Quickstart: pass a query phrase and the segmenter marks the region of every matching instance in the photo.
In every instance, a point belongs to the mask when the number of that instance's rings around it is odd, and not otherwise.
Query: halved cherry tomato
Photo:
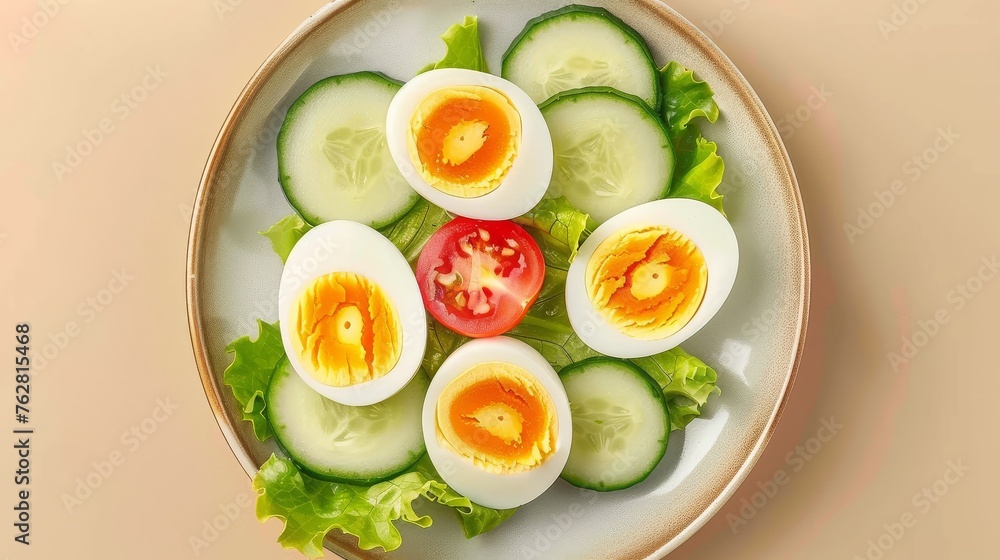
[[[536,242],[524,229],[510,221],[486,221],[457,217],[443,226],[431,236],[422,250],[417,263],[416,276],[425,306],[432,316],[449,329],[469,337],[489,337],[508,331],[520,322],[539,294],[545,274],[543,255]]]

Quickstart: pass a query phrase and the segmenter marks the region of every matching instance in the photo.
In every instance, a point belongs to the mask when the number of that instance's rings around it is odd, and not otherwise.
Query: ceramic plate
[[[693,69],[714,88],[723,115],[717,124],[704,126],[705,135],[716,142],[726,162],[726,208],[739,240],[741,257],[736,285],[724,308],[684,347],[717,369],[722,396],[711,401],[705,416],[671,439],[665,458],[645,482],[625,491],[604,494],[583,492],[561,481],[496,530],[467,541],[449,512],[424,505],[436,522],[427,530],[399,522],[404,545],[392,554],[357,549],[357,539],[332,531],[326,546],[343,558],[505,559],[509,558],[622,559],[659,558],[678,546],[716,512],[749,472],[772,432],[792,382],[802,346],[808,307],[809,268],[807,236],[799,193],[786,152],[761,103],[736,68],[710,40],[670,8],[653,0],[590,2],[608,8],[646,38],[658,64],[674,59]],[[292,211],[278,187],[275,139],[286,109],[309,85],[326,76],[373,69],[403,80],[413,76],[420,67],[444,54],[439,34],[467,14],[479,15],[487,60],[494,72],[500,69],[500,57],[527,20],[564,3],[550,0],[460,1],[343,0],[328,4],[297,28],[261,66],[235,104],[210,155],[195,206],[188,257],[188,300],[190,327],[198,368],[209,400],[221,428],[244,469],[252,475],[275,449],[273,441],[263,444],[254,438],[221,376],[231,359],[224,350],[230,340],[256,331],[257,317],[274,322],[281,263],[258,233]]]

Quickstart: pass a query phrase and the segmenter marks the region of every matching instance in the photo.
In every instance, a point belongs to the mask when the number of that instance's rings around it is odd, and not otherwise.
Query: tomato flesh
[[[495,336],[509,330],[519,323],[539,294],[544,278],[545,265],[542,254],[536,242],[524,229],[510,221],[484,221],[458,217],[447,223],[432,235],[422,250],[418,260],[416,274],[425,306],[432,316],[448,328],[466,336],[475,337]]]

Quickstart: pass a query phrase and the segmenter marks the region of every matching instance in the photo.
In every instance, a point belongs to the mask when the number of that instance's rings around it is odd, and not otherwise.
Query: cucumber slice
[[[544,14],[529,21],[503,56],[501,76],[522,88],[535,102],[539,103],[560,92],[587,86],[608,86],[639,97],[656,111],[660,104],[658,71],[647,44],[640,35],[621,20],[602,8],[572,5]]]
[[[554,151],[554,170],[548,193],[552,197],[565,196],[575,207],[587,213],[598,222],[602,222],[628,208],[665,197],[671,183],[675,161],[673,149],[663,122],[646,104],[636,97],[610,88],[594,87],[562,92],[543,103],[540,108],[550,130]]]
[[[664,455],[669,437],[669,418],[663,395],[656,382],[646,373],[630,362],[606,357],[593,357],[568,366],[558,373],[568,395],[573,419],[573,441],[568,461],[561,477],[574,486],[600,491],[611,491],[630,487],[646,479]]]
[[[339,219],[353,220],[377,228],[391,224],[407,212],[420,197],[409,185],[393,161],[385,137],[386,117],[389,103],[402,85],[382,75],[369,71],[322,79],[305,91],[289,108],[277,139],[279,180],[287,199],[305,221],[313,225]]]
[[[294,462],[310,475],[319,479],[368,485],[390,478],[414,464],[426,452],[421,426],[421,412],[429,381],[422,371],[417,373],[406,387],[385,401],[368,406],[354,407],[340,404],[325,398],[307,385],[292,368],[285,357],[276,366],[268,388],[265,411],[272,425],[277,441]]]

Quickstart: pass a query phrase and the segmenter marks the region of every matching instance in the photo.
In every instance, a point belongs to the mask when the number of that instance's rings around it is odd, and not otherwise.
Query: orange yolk
[[[431,94],[422,102],[414,116],[411,150],[426,181],[439,190],[456,196],[467,197],[481,196],[497,188],[511,166],[517,149],[521,118],[502,94],[489,88],[469,86],[442,90]]]
[[[553,452],[556,433],[553,404],[548,393],[535,378],[519,367],[503,363],[484,363],[474,367],[455,380],[442,394],[437,413],[439,431],[447,443],[460,453],[474,459],[477,464],[495,472],[518,472],[538,466]]]
[[[590,300],[612,325],[625,334],[637,338],[651,340],[663,338],[677,332],[694,316],[703,298],[707,284],[707,266],[702,252],[692,241],[680,233],[662,226],[619,231],[601,243],[587,265],[586,281]]]
[[[424,123],[424,127],[419,134],[417,144],[420,158],[432,175],[455,182],[466,183],[480,180],[500,166],[506,156],[506,150],[510,137],[510,125],[504,112],[497,106],[490,102],[465,98],[449,99],[438,106]],[[461,155],[450,158],[445,155],[445,140],[458,143],[482,142],[481,146],[462,162]],[[456,138],[449,138],[453,130],[460,135]],[[463,136],[458,128],[466,129],[468,136]]]
[[[397,312],[382,289],[364,277],[353,273],[335,272],[314,279],[304,290],[292,310],[293,345],[302,364],[308,367],[313,378],[327,385],[342,387],[369,381],[385,375],[394,367],[400,356],[402,344],[402,331]]]

